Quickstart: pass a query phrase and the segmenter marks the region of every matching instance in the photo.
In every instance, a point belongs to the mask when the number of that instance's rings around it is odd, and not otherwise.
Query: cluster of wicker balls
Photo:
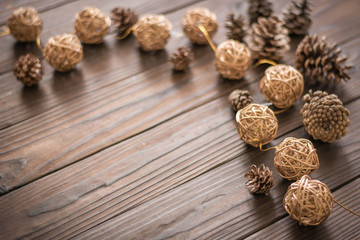
[[[318,225],[328,217],[333,207],[333,198],[329,189],[324,183],[311,179],[308,175],[319,168],[319,160],[313,145],[310,140],[291,137],[286,139],[276,148],[274,160],[274,167],[284,179],[298,180],[291,184],[283,200],[283,204],[287,212],[302,225]],[[43,50],[44,58],[57,70],[63,72],[73,70],[83,57],[83,49],[81,43],[90,44],[100,44],[109,31],[111,23],[111,18],[99,9],[94,7],[87,7],[76,15],[75,26],[75,34],[61,34],[50,38]],[[325,142],[332,142],[346,134],[346,128],[349,124],[348,116],[349,112],[335,95],[329,95],[325,92],[318,91],[314,93],[310,90],[309,94],[305,95],[303,99],[305,105],[301,111],[307,131],[316,139],[320,139]],[[230,100],[236,113],[237,128],[240,136],[245,142],[255,147],[260,147],[271,142],[275,138],[278,128],[278,122],[274,112],[267,106],[256,104],[251,104],[252,99],[248,92],[239,90],[232,93]],[[264,77],[260,80],[260,90],[266,99],[278,108],[283,109],[291,107],[301,96],[304,90],[304,80],[302,74],[296,69],[289,65],[279,64],[266,69]],[[215,69],[225,78],[238,80],[242,78],[252,63],[252,55],[250,49],[244,44],[234,40],[223,41],[216,49],[215,56]],[[163,14],[142,16],[131,28],[142,50],[151,51],[164,49],[170,37],[172,24]],[[206,44],[212,36],[216,33],[218,26],[216,15],[207,8],[195,8],[187,11],[182,21],[182,29],[191,42],[197,44]],[[31,7],[16,9],[8,19],[8,27],[11,34],[20,42],[32,42],[38,39],[42,29],[42,21],[37,11]],[[41,79],[43,72],[43,67],[40,60],[31,54],[21,58],[16,65],[14,72],[18,79],[28,86],[35,84]],[[271,17],[269,22],[262,18],[254,29],[260,29],[264,31],[270,26],[280,26],[280,20],[275,17]],[[265,44],[269,39],[257,39]],[[254,54],[254,47],[260,47],[255,44],[252,48]],[[278,31],[288,31],[282,28]],[[274,40],[283,41],[279,38]]]

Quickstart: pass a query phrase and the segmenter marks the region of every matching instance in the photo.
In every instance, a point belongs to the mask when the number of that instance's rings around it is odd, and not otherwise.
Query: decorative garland
[[[352,65],[345,65],[346,57],[339,57],[340,50],[336,48],[336,44],[328,44],[326,38],[319,39],[317,35],[307,35],[296,49],[296,68],[274,62],[280,60],[289,48],[290,34],[305,34],[311,25],[309,0],[294,0],[283,10],[284,18],[272,15],[272,4],[266,0],[256,0],[250,2],[249,13],[252,24],[249,28],[244,17],[230,14],[227,19],[226,26],[230,39],[222,42],[217,48],[210,38],[216,33],[218,26],[216,15],[207,8],[195,8],[187,11],[182,21],[183,32],[193,44],[209,44],[215,53],[215,68],[223,78],[240,80],[252,64],[252,59],[258,59],[258,64],[270,64],[260,82],[260,90],[270,105],[253,104],[249,91],[236,89],[229,95],[229,100],[236,114],[235,120],[240,137],[247,143],[263,151],[275,149],[274,166],[281,176],[289,180],[298,180],[290,185],[283,201],[284,209],[302,225],[318,225],[330,215],[334,202],[356,215],[360,215],[342,205],[333,199],[331,192],[325,184],[307,176],[319,168],[319,160],[311,140],[288,137],[279,146],[263,149],[263,146],[271,142],[277,134],[278,122],[275,115],[286,111],[300,98],[304,90],[304,74],[308,83],[320,82],[328,84],[333,80],[335,85],[342,80],[346,81],[350,79],[346,72]],[[110,29],[111,19],[118,33],[117,39],[123,39],[133,33],[143,51],[151,51],[164,49],[170,37],[173,24],[163,15],[148,15],[138,18],[136,13],[130,9],[114,8],[111,18],[97,8],[87,7],[76,16],[74,32],[51,37],[43,49],[40,42],[40,35],[43,23],[38,13],[33,7],[17,8],[8,19],[8,28],[0,36],[11,34],[20,42],[36,42],[48,63],[58,71],[63,72],[73,70],[83,57],[82,44],[100,44]],[[343,105],[336,95],[324,92],[311,90],[303,98],[305,104],[301,110],[304,124],[309,134],[315,139],[330,143],[346,134],[346,127],[350,124],[348,117],[350,113]],[[40,82],[45,70],[40,60],[31,53],[19,58],[14,69],[15,76],[28,87]],[[272,171],[262,164],[257,168],[254,164],[245,176],[250,180],[245,184],[252,193],[262,193],[268,195],[273,183]],[[189,48],[180,47],[177,52],[172,54],[170,60],[176,71],[184,71],[194,59],[194,55]],[[271,104],[281,110],[275,111],[270,108]]]

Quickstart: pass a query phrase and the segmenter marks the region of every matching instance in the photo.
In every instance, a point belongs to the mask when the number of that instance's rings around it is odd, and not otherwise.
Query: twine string
[[[274,114],[279,114],[284,112],[288,110],[290,108],[286,108],[276,111],[274,111]]]
[[[124,34],[116,37],[116,39],[120,40],[124,39],[128,36],[129,36],[130,33],[134,30],[133,27],[131,27],[127,29]]]
[[[264,152],[272,149],[278,149],[278,146],[271,147],[264,149],[263,148],[263,144],[259,143],[259,150]],[[253,139],[254,142],[260,142],[260,140],[258,139]]]
[[[343,208],[347,210],[355,215],[360,217],[360,214],[348,208],[337,201],[338,200],[333,199],[335,203],[336,203]]]
[[[0,36],[5,36],[10,34],[10,29],[6,27],[3,32],[0,33]]]
[[[256,67],[263,64],[268,64],[274,66],[278,64],[274,61],[267,59],[262,59],[260,60],[253,66]]]
[[[216,47],[212,40],[211,39],[207,31],[203,25],[199,25],[198,27],[199,29],[204,35],[210,46],[215,53],[216,51]]]
[[[36,40],[36,43],[38,47],[42,52],[43,50],[43,48],[40,41],[40,35],[39,35]]]

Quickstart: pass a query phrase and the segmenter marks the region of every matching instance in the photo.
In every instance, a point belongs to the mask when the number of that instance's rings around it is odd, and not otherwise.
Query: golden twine
[[[10,34],[10,30],[7,26],[4,31],[0,33],[0,36],[5,36]]]
[[[126,31],[125,31],[123,35],[118,36],[115,38],[121,40],[126,38],[133,30],[133,27],[128,28]]]
[[[75,31],[79,38],[83,43],[90,44],[98,44],[102,42],[105,35],[109,32],[111,23],[111,18],[99,9],[94,7],[87,7],[82,11],[76,15],[75,26]]]
[[[35,8],[31,7],[21,7],[14,10],[10,16],[7,23],[10,32],[18,41],[23,42],[31,42],[35,41],[40,34],[42,27],[42,21],[38,13]]]
[[[43,51],[45,59],[49,62],[49,64],[55,68],[58,71],[65,72],[74,69],[78,63],[82,60],[83,56],[83,49],[81,43],[79,39],[76,35],[72,34],[62,34],[57,36],[56,36],[49,39]]]
[[[209,39],[213,36],[217,30],[218,25],[217,23],[217,19],[216,15],[206,8],[194,8],[187,12],[182,20],[182,25],[183,31],[187,36],[191,42],[198,44],[206,44],[208,41],[206,35],[200,30],[199,26],[203,26],[205,28]]]
[[[319,160],[312,142],[306,139],[298,139],[293,137],[289,137],[284,140],[277,148],[275,151],[274,165],[275,169],[279,172],[280,176],[289,180],[296,180],[301,178],[302,176],[307,175],[318,169],[319,165]]]
[[[170,33],[172,29],[172,25],[170,21],[163,15],[148,15],[143,17],[133,26],[132,30],[134,35],[137,39],[139,43],[141,48],[145,51],[149,51],[158,50],[164,49],[170,36]]]
[[[203,25],[201,25],[197,27],[200,29],[200,30],[204,35],[207,41],[214,52],[216,52],[217,49],[215,45],[211,39],[207,31]]]
[[[268,143],[272,141],[276,135],[278,127],[278,122],[272,110],[265,106],[257,104],[251,104],[238,111],[236,115],[237,128],[240,136],[245,142],[255,147],[259,147]]]
[[[250,66],[252,61],[251,56],[251,52],[246,46],[246,45],[237,41],[231,40],[227,40],[220,44],[216,50],[216,54],[215,65],[216,69],[224,78],[233,79],[237,80],[242,78],[247,70]]]
[[[272,103],[279,108],[287,108],[291,107],[298,98],[302,95],[304,88],[304,81],[301,73],[291,66],[289,65],[277,64],[279,65],[272,66],[266,69],[265,76],[261,79],[260,84],[260,89],[266,100]]]

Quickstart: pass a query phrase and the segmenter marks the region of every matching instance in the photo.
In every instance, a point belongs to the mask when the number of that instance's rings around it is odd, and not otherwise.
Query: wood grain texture
[[[236,82],[224,80],[219,78],[212,65],[213,54],[202,47],[197,62],[192,71],[185,74],[173,74],[168,62],[120,81],[123,73],[122,69],[112,71],[101,80],[96,76],[93,80],[102,84],[107,81],[116,82],[105,86],[86,86],[92,79],[81,80],[81,75],[77,75],[76,71],[72,72],[74,79],[63,79],[56,88],[62,89],[62,95],[55,95],[53,104],[58,105],[46,112],[11,127],[5,129],[0,132],[2,154],[0,156],[0,162],[21,158],[25,163],[19,172],[13,174],[11,179],[7,178],[0,179],[1,187],[6,191],[25,184],[49,173],[79,160],[91,154],[139,133],[181,113],[205,103],[215,98],[228,94],[231,89],[253,83],[259,79],[262,73],[256,69],[248,72],[244,81]],[[342,45],[352,61],[358,66],[358,52],[351,49],[357,47],[358,39]],[[353,89],[348,85],[349,89],[344,96],[344,101],[358,97],[357,82],[353,82]],[[75,87],[82,84],[82,95],[76,98],[69,93],[72,88],[71,84]],[[173,21],[183,15],[185,9],[168,16]],[[51,104],[53,100],[46,97],[42,101],[43,105]],[[341,92],[346,85],[341,85],[336,91],[342,97]],[[293,57],[290,52],[287,57],[288,61]],[[149,60],[156,58],[156,56],[149,55]],[[354,69],[351,77],[357,77]],[[342,34],[343,41],[346,41],[346,35]],[[31,106],[27,111],[32,112],[33,108]],[[257,85],[253,92],[258,92]],[[26,103],[21,106],[26,109]],[[66,102],[60,105],[61,100]],[[140,59],[147,58],[142,55]]]
[[[288,226],[281,236],[298,236],[299,232],[282,207],[282,198],[290,182],[283,180],[275,173],[275,186],[269,198],[250,194],[243,186],[246,180],[243,176],[252,164],[264,163],[273,170],[273,151],[262,152],[245,144],[237,134],[233,113],[227,101],[228,92],[237,87],[248,89],[259,103],[266,102],[259,92],[258,82],[266,66],[249,70],[243,81],[228,81],[219,77],[213,66],[213,53],[209,47],[192,46],[196,57],[190,71],[183,73],[173,73],[167,56],[180,45],[191,45],[181,33],[180,22],[185,11],[195,6],[206,6],[218,13],[220,28],[214,40],[217,44],[225,39],[224,19],[230,10],[246,13],[247,4],[233,0],[221,1],[182,1],[172,4],[156,1],[136,1],[125,3],[140,12],[164,12],[174,25],[173,35],[165,51],[146,53],[139,51],[134,37],[118,42],[113,34],[108,35],[104,44],[96,46],[84,46],[85,59],[76,70],[66,74],[56,73],[46,64],[46,77],[37,88],[22,88],[9,71],[18,54],[37,50],[35,45],[15,45],[9,36],[0,47],[4,54],[0,55],[0,90],[0,192],[6,194],[0,197],[0,239],[145,239],[155,238],[194,239],[229,239],[261,236],[264,232],[275,238],[270,226]],[[360,142],[359,138],[360,116],[358,108],[360,102],[359,57],[360,33],[357,0],[315,2],[314,23],[309,32],[328,35],[330,39],[338,42],[354,67],[350,72],[352,79],[326,91],[335,92],[351,111],[349,132],[344,138],[330,145],[314,141],[320,160],[320,168],[311,177],[322,180],[346,202],[357,209],[360,204],[357,189],[351,196],[349,188],[358,182],[360,166]],[[96,5],[96,1],[81,0],[43,9],[41,15],[47,18],[48,28],[43,31],[42,40],[56,33],[72,28],[73,15],[87,5]],[[299,112],[303,104],[299,101],[291,108],[279,116],[279,129],[277,137],[270,145],[277,145],[286,137],[292,136],[309,138],[303,127]],[[358,235],[358,225],[340,211],[327,226],[335,229],[305,230],[307,235],[316,231],[315,237],[339,236],[342,226],[347,229],[346,238]],[[283,61],[293,64],[296,45],[301,38],[292,40],[292,48]],[[108,12],[120,2],[109,0],[102,2],[101,9]],[[274,3],[276,13],[284,4],[285,0]]]
[[[272,167],[273,151],[263,153],[244,144],[237,135],[233,113],[228,106],[225,97],[193,110],[163,124],[161,128],[155,128],[79,162],[6,195],[0,198],[1,223],[6,231],[17,235],[13,237],[25,236],[33,238],[70,237],[122,213],[115,222],[110,221],[97,231],[102,231],[112,225],[124,232],[123,238],[127,239],[134,236],[130,234],[131,224],[128,230],[123,229],[131,219],[137,227],[146,229],[135,232],[138,238],[149,232],[151,238],[158,234],[149,230],[162,228],[156,225],[168,220],[161,218],[152,225],[136,224],[139,219],[151,219],[160,213],[178,217],[178,213],[187,212],[189,208],[202,207],[197,204],[211,197],[211,192],[219,195],[218,189],[229,188],[229,194],[225,190],[226,196],[216,204],[227,204],[212,207],[217,211],[238,204],[240,209],[236,208],[228,212],[237,216],[235,226],[226,226],[223,221],[228,221],[231,215],[221,220],[224,216],[212,220],[217,224],[221,222],[221,228],[212,226],[214,232],[240,231],[243,235],[255,230],[252,228],[239,228],[247,218],[255,214],[251,221],[255,228],[259,227],[255,221],[259,221],[264,226],[283,214],[281,199],[289,182],[282,181],[277,174],[275,181],[278,186],[272,193],[270,202],[265,198],[257,198],[267,211],[263,218],[255,213],[260,210],[246,205],[241,205],[243,201],[251,201],[253,197],[244,187],[244,173],[251,163],[258,164],[262,162]],[[360,144],[356,131],[360,126],[360,113],[355,110],[360,101],[357,100],[348,105],[352,122],[347,136],[331,145],[315,142],[321,163],[320,169],[311,176],[327,183],[330,188],[334,188],[358,175],[359,169]],[[288,129],[280,128],[279,135],[286,134],[272,144],[279,144],[286,136],[309,137],[302,126],[294,131],[288,130],[296,128],[290,125]],[[205,221],[199,213],[199,224],[193,237],[199,237],[207,231],[200,222]],[[169,205],[182,203],[186,203],[184,208],[166,211],[161,208]],[[162,194],[174,188],[176,195]],[[215,189],[206,187],[210,182],[219,187]],[[13,223],[22,220],[25,224],[20,227]],[[195,222],[185,221],[187,227]],[[151,205],[152,213],[145,211]],[[216,167],[230,161],[223,167]],[[198,194],[202,200],[196,201]],[[161,204],[152,204],[161,200]],[[214,217],[212,212],[208,217]],[[195,199],[190,203],[188,199]],[[208,237],[214,237],[209,233]],[[179,234],[181,238],[186,236]]]
[[[333,211],[328,219],[317,227],[307,227],[299,226],[296,221],[292,221],[288,216],[275,223],[248,237],[247,239],[315,239],[341,239],[345,240],[356,239],[360,236],[360,224],[359,217],[350,213],[342,208],[338,205],[334,204]],[[358,212],[360,211],[360,204],[359,200],[360,190],[360,179],[359,178],[333,193],[335,199],[346,206]]]
[[[141,239],[145,236],[150,239],[172,238],[177,239],[242,239],[286,214],[282,206],[282,199],[290,182],[282,179],[279,175],[275,173],[275,188],[271,190],[270,198],[250,194],[244,185],[245,181],[244,174],[252,164],[264,163],[273,170],[273,151],[262,153],[256,150],[241,154],[244,150],[239,149],[240,156],[235,156],[234,160],[196,178],[164,194],[118,216],[98,226],[91,229],[79,236],[79,239],[95,239],[103,235],[109,238],[116,236],[121,239]],[[319,155],[320,167],[311,177],[318,179],[326,183],[331,190],[342,184],[359,176],[360,142],[353,132],[342,141],[338,142],[329,149],[329,145],[315,142],[315,147]],[[307,137],[302,128],[289,133],[273,143],[278,145],[284,138],[290,136]],[[356,123],[360,117],[359,113],[354,119],[353,129],[357,129],[360,125]],[[355,109],[360,100],[350,104],[349,109]],[[237,150],[239,147],[228,145]],[[355,204],[360,204],[359,198]],[[336,161],[340,159],[345,161]]]

